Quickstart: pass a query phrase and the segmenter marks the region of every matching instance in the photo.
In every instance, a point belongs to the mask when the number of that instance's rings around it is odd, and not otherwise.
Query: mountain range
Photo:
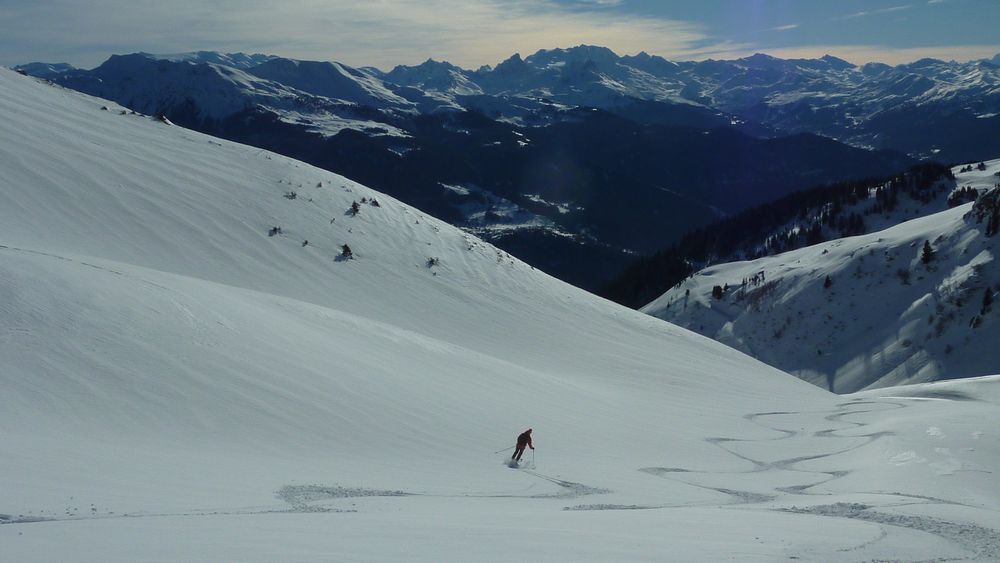
[[[837,181],[895,173],[923,158],[949,162],[986,158],[1000,152],[996,132],[1000,123],[1000,69],[989,60],[960,63],[927,59],[904,65],[854,65],[833,57],[791,61],[760,55],[729,61],[673,62],[646,53],[622,57],[603,47],[583,46],[513,56],[493,67],[468,70],[438,60],[383,71],[328,62],[301,61],[271,56],[205,52],[166,55],[134,54],[113,57],[92,71],[35,62],[20,69],[87,93],[110,99],[142,114],[163,114],[175,123],[298,158],[371,185],[483,237],[562,279],[592,290],[609,280],[637,255],[657,251],[695,228],[801,189]]]
[[[945,161],[980,159],[998,151],[994,135],[1000,110],[1000,70],[995,59],[961,63],[927,59],[895,66],[873,63],[858,66],[829,55],[818,59],[782,59],[762,54],[729,61],[674,62],[642,52],[634,56],[619,56],[604,47],[581,46],[569,49],[541,50],[523,60],[518,54],[492,68],[464,71],[446,63],[427,62],[416,67],[398,67],[382,75],[391,81],[456,96],[468,96],[473,84],[484,95],[551,99],[561,103],[603,108],[646,121],[656,120],[654,108],[644,117],[638,100],[669,105],[675,111],[708,110],[733,121],[751,123],[780,133],[815,132],[858,146],[901,150],[915,157],[938,157]],[[917,114],[922,118],[908,125],[906,121]]]
[[[147,59],[227,66],[269,78],[307,93],[384,109],[419,106],[421,113],[469,109],[525,126],[558,120],[560,108],[581,106],[604,109],[647,123],[687,124],[697,126],[743,124],[755,131],[781,135],[799,132],[818,133],[857,146],[905,151],[915,158],[936,156],[946,162],[984,159],[997,152],[996,141],[986,133],[995,131],[1000,109],[1000,57],[961,63],[927,58],[894,66],[878,63],[856,65],[829,55],[816,59],[781,59],[760,53],[743,59],[674,62],[645,52],[623,57],[604,47],[582,45],[574,48],[542,50],[524,58],[517,54],[496,65],[469,71],[446,62],[430,60],[415,66],[398,66],[386,73],[371,67],[353,68],[337,63],[313,63],[269,56],[204,52],[169,55],[136,54]],[[29,64],[19,67],[46,79],[84,72],[66,65]],[[905,121],[916,114],[922,118],[906,129]]]

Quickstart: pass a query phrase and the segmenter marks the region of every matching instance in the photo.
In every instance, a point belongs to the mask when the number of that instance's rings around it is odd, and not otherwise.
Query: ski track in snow
[[[170,291],[169,289],[161,285],[146,279],[136,278],[125,273],[114,269],[56,254],[11,246],[0,244],[0,251],[20,253],[46,257],[61,261],[75,263],[119,276],[130,277],[137,280],[142,283],[147,284],[165,290]]]
[[[562,489],[555,492],[529,495],[509,494],[434,494],[393,490],[380,490],[355,487],[316,485],[286,485],[277,491],[276,496],[290,505],[292,512],[326,512],[335,510],[328,507],[316,504],[350,498],[369,497],[409,497],[466,498],[515,498],[538,499],[569,499],[598,494],[604,494],[612,491],[606,489],[598,488],[545,475],[528,468],[520,468],[522,472],[557,485]],[[616,505],[584,505],[591,506],[611,507]],[[631,508],[657,508],[655,507],[627,507]],[[586,508],[568,508],[572,509],[583,510]]]
[[[356,487],[350,487],[315,485],[286,485],[277,491],[276,496],[289,504],[292,512],[324,512],[345,511],[323,506],[318,506],[312,503],[319,501],[328,501],[338,499],[366,497],[394,497],[413,496],[409,493],[396,490],[381,490]]]
[[[747,471],[718,472],[669,467],[644,467],[637,471],[731,496],[733,501],[720,506],[756,505],[775,501],[783,495],[829,496],[833,493],[815,493],[808,490],[850,475],[849,470],[812,470],[795,467],[799,463],[827,458],[862,448],[892,433],[886,432],[840,436],[839,432],[863,428],[869,424],[847,420],[849,416],[883,410],[908,408],[903,402],[867,399],[838,404],[839,410],[822,418],[839,426],[810,432],[783,428],[761,422],[766,417],[807,414],[794,411],[752,413],[744,416],[747,421],[782,435],[771,438],[753,439],[711,437],[704,440],[729,454],[754,466]],[[0,514],[0,524],[47,522],[65,520],[181,516],[244,515],[323,512],[334,513],[356,513],[357,509],[339,508],[330,504],[341,500],[368,497],[390,497],[569,499],[611,493],[611,490],[578,483],[539,473],[530,466],[518,468],[523,473],[558,486],[559,491],[537,494],[492,494],[488,493],[438,494],[334,485],[284,485],[275,494],[287,507],[251,507],[233,510],[198,510],[181,513],[135,513],[101,516],[73,516],[66,518],[31,518]],[[889,534],[885,527],[899,527],[935,535],[958,545],[974,554],[975,559],[994,559],[1000,557],[1000,531],[972,524],[955,522],[924,516],[896,514],[878,511],[877,507],[853,502],[839,502],[830,504],[805,507],[765,508],[782,512],[861,520],[878,524],[882,529],[877,537],[856,546],[841,548],[842,553],[862,550],[886,538]],[[852,446],[810,455],[765,461],[735,450],[731,445],[762,443],[793,439],[804,434],[817,438],[857,438],[863,441]],[[774,471],[789,471],[823,476],[816,481],[799,485],[776,487],[771,494],[694,483],[689,476],[765,473]],[[594,503],[564,506],[563,511],[648,510],[688,507],[693,505],[656,504],[652,505]],[[907,499],[912,504],[970,505],[930,496],[889,492],[873,492],[897,500]]]
[[[870,424],[848,420],[849,416],[885,410],[908,408],[904,402],[865,399],[838,404],[839,411],[826,415],[822,419],[838,426],[809,432],[778,427],[760,422],[768,417],[808,414],[794,411],[752,413],[744,416],[747,421],[781,435],[773,438],[752,439],[711,437],[704,440],[729,454],[754,466],[747,471],[718,472],[669,467],[644,467],[637,471],[731,496],[733,501],[720,506],[758,505],[775,501],[783,495],[830,496],[834,493],[808,492],[813,488],[850,475],[850,470],[812,470],[795,467],[799,463],[827,458],[862,448],[892,433],[882,432],[841,436],[839,432],[863,428]],[[66,518],[34,518],[0,514],[0,524],[18,524],[66,520],[181,516],[254,515],[285,513],[357,513],[357,509],[332,506],[337,501],[366,497],[391,497],[569,499],[611,493],[611,490],[578,483],[539,473],[530,465],[518,468],[523,473],[558,486],[559,491],[537,494],[499,494],[493,493],[437,494],[334,485],[284,485],[275,494],[287,507],[253,507],[231,510],[204,509],[181,513],[134,513],[100,516],[73,516]],[[934,535],[956,544],[973,554],[974,559],[1000,559],[1000,531],[974,524],[954,522],[932,517],[880,512],[875,506],[850,502],[838,502],[830,504],[802,507],[763,507],[768,510],[828,517],[861,520],[878,524],[881,529],[877,537],[855,546],[840,548],[840,552],[855,552],[866,548],[888,537],[887,527],[898,527]],[[816,454],[766,461],[735,450],[733,444],[753,444],[793,439],[804,434],[817,438],[859,438],[861,443]],[[726,475],[764,473],[774,471],[788,471],[823,476],[818,480],[805,484],[775,487],[772,494],[694,483],[689,475]],[[563,506],[562,511],[650,510],[689,507],[693,505],[656,504],[652,505],[593,503]],[[905,499],[911,504],[973,506],[932,496],[893,492],[856,492],[892,497],[895,502]],[[903,505],[886,503],[885,508]]]
[[[167,516],[202,516],[226,514],[233,515],[268,514],[290,512],[357,512],[353,509],[340,509],[316,504],[341,499],[364,497],[395,497],[418,496],[430,497],[495,498],[571,499],[590,495],[610,493],[609,489],[594,487],[550,476],[534,471],[534,464],[517,468],[524,473],[559,486],[561,490],[555,492],[530,495],[500,494],[435,495],[394,490],[381,490],[335,485],[285,485],[276,492],[276,496],[290,506],[286,509],[267,508],[234,510],[199,510],[181,513],[132,513],[96,516],[40,517],[0,514],[0,524],[16,524],[97,518],[123,518]],[[125,277],[123,272],[64,256],[0,244],[0,251],[31,254],[79,264]],[[593,510],[651,508],[661,508],[657,506],[624,506],[605,504],[581,505],[592,508],[567,507],[566,510]],[[168,289],[147,280],[139,280],[164,289]]]
[[[829,505],[814,506],[807,508],[792,508],[786,510],[792,512],[862,520],[890,526],[903,527],[936,535],[953,542],[974,553],[976,558],[995,560],[1000,556],[1000,531],[966,523],[957,523],[930,517],[894,514],[876,511],[867,505],[858,503],[836,503]],[[854,550],[871,544],[864,544]]]
[[[782,470],[827,476],[812,483],[774,488],[776,493],[811,496],[827,496],[833,493],[813,493],[808,490],[850,475],[849,470],[808,470],[795,467],[798,463],[832,457],[867,446],[879,439],[894,434],[890,432],[878,432],[839,437],[838,432],[863,428],[869,424],[844,419],[849,416],[883,410],[908,408],[907,404],[895,401],[866,399],[838,404],[840,411],[825,416],[823,420],[852,426],[825,429],[812,432],[814,438],[863,438],[863,443],[827,452],[772,461],[763,461],[729,448],[726,444],[741,443],[748,444],[786,440],[802,435],[803,431],[780,428],[762,423],[758,419],[771,416],[805,414],[792,411],[754,413],[746,415],[745,419],[757,425],[783,434],[775,438],[749,439],[715,437],[704,439],[729,454],[754,465],[751,470],[740,472],[710,472],[671,467],[646,467],[640,471],[696,487],[729,495],[735,500],[730,505],[767,503],[781,496],[709,486],[692,482],[685,475],[731,475],[737,473],[757,473]],[[1000,557],[1000,531],[972,524],[947,521],[933,517],[895,514],[877,511],[875,507],[863,504],[839,502],[834,504],[806,507],[777,508],[773,510],[838,518],[855,519],[932,534],[954,543],[975,554],[974,559],[994,559]],[[888,492],[868,493],[916,501],[908,504],[929,504],[956,505],[977,508],[966,504],[930,496]],[[887,537],[888,533],[884,527],[878,537],[856,546],[840,550],[853,551],[863,549]],[[670,508],[670,506],[653,507],[621,507],[617,508]],[[587,510],[582,506],[565,509]],[[869,409],[856,408],[866,406],[874,407]],[[928,432],[938,430],[932,427]]]

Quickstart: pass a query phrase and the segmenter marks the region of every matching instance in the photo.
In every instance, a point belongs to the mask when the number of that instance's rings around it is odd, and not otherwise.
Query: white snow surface
[[[1000,499],[993,474],[1000,466],[997,429],[1000,377],[838,397],[708,339],[573,288],[432,217],[344,178],[277,155],[117,111],[117,106],[0,69],[0,378],[0,561],[536,560],[540,561],[982,559],[1000,558]],[[516,470],[502,464],[515,435],[531,425],[537,447]],[[342,244],[350,244],[354,259],[336,260]]]
[[[765,258],[708,266],[644,307],[642,311],[704,334],[823,387],[841,393],[870,388],[992,374],[999,370],[1000,360],[996,345],[1000,336],[1000,306],[982,314],[984,292],[1000,297],[1000,265],[996,261],[1000,237],[985,237],[983,224],[968,216],[972,202],[954,208],[905,221],[914,210],[904,205],[892,216],[903,222],[878,232],[835,240]],[[1000,159],[987,162],[984,170],[955,171],[956,185],[984,192],[999,182]],[[924,240],[929,242],[936,256],[929,264],[921,261]],[[729,287],[722,299],[712,298],[714,286]],[[866,215],[865,220],[877,226],[884,218]]]

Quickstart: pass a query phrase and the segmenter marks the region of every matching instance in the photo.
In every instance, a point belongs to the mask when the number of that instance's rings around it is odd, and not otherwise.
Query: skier
[[[526,446],[533,450],[532,439],[531,437],[532,429],[530,428],[518,436],[515,449],[511,459],[519,462]]]

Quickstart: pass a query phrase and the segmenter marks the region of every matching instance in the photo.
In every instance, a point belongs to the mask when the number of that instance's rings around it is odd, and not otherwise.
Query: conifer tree
[[[934,258],[935,253],[929,242],[930,241],[925,240],[921,254],[921,261],[925,264],[929,264]]]

